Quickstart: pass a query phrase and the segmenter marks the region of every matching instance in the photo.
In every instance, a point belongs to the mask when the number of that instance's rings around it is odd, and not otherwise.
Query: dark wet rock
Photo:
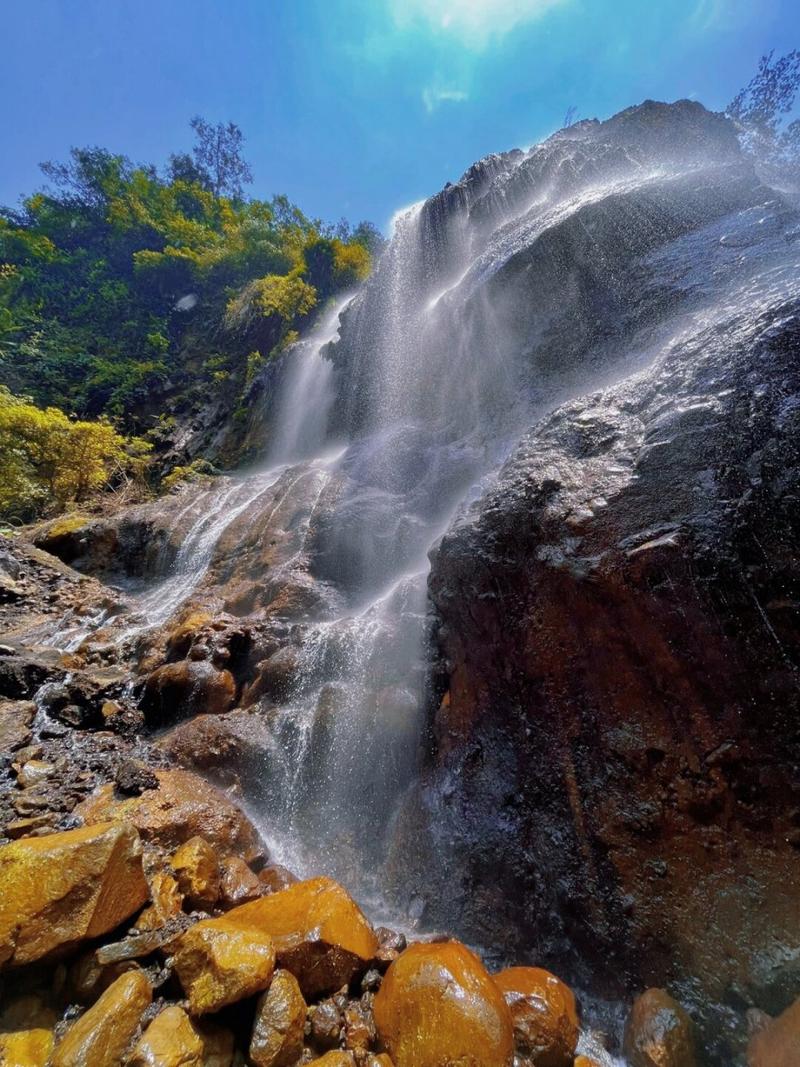
[[[326,999],[317,1004],[313,1009],[310,1015],[310,1034],[312,1042],[321,1051],[332,1049],[338,1046],[340,1037],[344,1023],[344,1016],[339,1006],[331,999]]]
[[[199,771],[220,784],[240,782],[250,796],[258,796],[264,787],[264,759],[275,740],[261,715],[235,710],[226,714],[216,715],[199,715],[174,727],[157,741],[157,748],[179,765]]]
[[[295,679],[302,663],[301,650],[291,645],[287,645],[258,665],[256,676],[243,695],[243,706],[253,705],[261,696],[266,696],[269,700],[278,702],[290,696]]]
[[[259,881],[264,885],[269,892],[278,892],[298,882],[299,878],[286,868],[278,864],[267,864],[258,874]]]
[[[429,917],[460,913],[471,936],[512,956],[519,937],[583,982],[595,982],[606,967],[610,987],[679,975],[692,982],[708,1046],[725,1063],[732,1055],[715,1009],[732,987],[773,996],[796,989],[800,923],[789,872],[796,867],[790,812],[796,809],[799,636],[797,613],[800,465],[798,417],[800,314],[794,305],[782,305],[712,326],[688,342],[667,347],[647,372],[555,410],[528,434],[492,489],[457,521],[434,554],[430,588],[438,613],[444,695],[435,724],[438,769],[418,796],[444,836],[452,832],[465,876],[454,888],[450,869],[440,882],[449,888]]]
[[[134,796],[141,795],[145,790],[158,788],[158,779],[152,769],[139,761],[131,759],[127,759],[120,764],[115,775],[115,783],[118,790],[124,794]]]
[[[229,856],[222,860],[220,866],[220,878],[218,906],[223,909],[229,909],[256,899],[267,892],[267,888],[260,879],[239,856]]]
[[[33,654],[0,655],[0,697],[16,700],[30,700],[46,681],[64,676],[64,671],[57,666],[52,655],[40,655]]]

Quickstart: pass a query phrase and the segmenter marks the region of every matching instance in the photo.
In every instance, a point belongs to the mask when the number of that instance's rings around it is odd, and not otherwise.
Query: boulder
[[[324,1054],[323,1056],[310,1061],[309,1067],[355,1067],[356,1060],[352,1053],[348,1051],[333,1050]]]
[[[512,1063],[514,1047],[512,1018],[502,994],[477,957],[459,942],[412,944],[389,968],[374,1002],[374,1016],[378,1034],[396,1067],[444,1067],[456,1063],[468,1067],[503,1067]]]
[[[751,1037],[747,1050],[747,1067],[796,1067],[800,1060],[800,999],[798,999],[778,1017],[770,1022],[762,1029]]]
[[[156,742],[156,747],[178,765],[204,773],[214,780],[227,783],[238,778],[246,787],[249,795],[257,795],[263,787],[263,771],[265,755],[275,740],[262,716],[239,710],[234,710],[223,715],[199,715],[175,726]]]
[[[286,868],[278,864],[267,864],[258,874],[259,881],[266,887],[269,892],[278,892],[292,885],[297,883],[300,879]]]
[[[632,1067],[696,1067],[693,1024],[686,1010],[664,990],[654,988],[646,991],[635,1000],[625,1027],[624,1052]]]
[[[52,1059],[52,1067],[119,1067],[138,1030],[143,1013],[152,1001],[152,988],[142,971],[132,971],[119,977],[82,1016],[74,1023],[56,1046]]]
[[[210,910],[217,901],[220,891],[220,869],[216,851],[203,836],[194,836],[182,845],[171,858],[170,865],[176,878],[179,890],[190,906]]]
[[[148,889],[142,870],[142,847],[136,829],[126,824],[101,823],[75,830],[16,841],[0,849],[0,965],[26,964],[72,947],[81,941],[107,933],[137,911],[147,901]]]
[[[4,757],[15,750],[29,744],[32,736],[30,728],[36,711],[36,705],[32,701],[12,700],[0,700],[0,757]]]
[[[141,706],[148,722],[154,725],[162,725],[196,714],[220,714],[226,712],[234,702],[236,693],[235,681],[229,670],[219,670],[209,661],[182,661],[161,665],[149,675],[146,682]]]
[[[126,1067],[228,1067],[233,1062],[234,1048],[234,1037],[229,1031],[209,1025],[196,1023],[178,1005],[169,1005],[160,1012],[150,1024],[134,1048]]]
[[[250,1059],[256,1067],[292,1067],[302,1054],[307,1007],[298,983],[292,974],[285,970],[277,970],[268,990],[261,995],[257,1004],[249,1053]]]
[[[228,856],[221,863],[219,906],[224,909],[232,908],[253,900],[257,899],[268,891],[265,885],[239,856]]]
[[[529,967],[511,967],[494,976],[494,980],[510,1009],[513,1022],[515,1051],[537,1067],[571,1067],[579,1036],[579,1025],[574,996],[568,986],[546,970]]]
[[[156,871],[148,876],[151,903],[139,916],[136,923],[138,929],[154,929],[162,926],[182,913],[183,907],[183,896],[174,877],[164,871]]]
[[[275,947],[269,934],[245,919],[240,920],[239,908],[220,918],[202,921],[193,926],[180,938],[173,959],[174,969],[187,996],[191,1014],[200,1015],[212,1012],[262,991],[270,985],[275,965]]]
[[[130,822],[137,828],[145,841],[173,850],[194,836],[200,835],[221,851],[242,854],[247,860],[263,856],[263,849],[257,832],[245,815],[217,790],[195,774],[184,770],[157,770],[158,789],[145,791],[138,797],[119,797],[111,785],[106,785],[75,808],[75,814],[88,824],[109,820]]]
[[[166,640],[166,652],[170,659],[182,659],[186,657],[199,632],[214,620],[212,615],[201,609],[195,609],[187,612],[180,621],[169,633]]]
[[[371,926],[354,901],[338,883],[324,877],[300,882],[235,909],[226,916],[242,925],[247,924],[273,938],[279,964],[295,975],[306,999],[330,993],[349,983],[358,971],[365,968],[377,951],[378,943]]]
[[[54,1037],[51,1029],[35,1028],[27,1030],[0,1033],[0,1064],[9,1067],[46,1067],[50,1060],[54,1044]]]
[[[291,644],[283,647],[259,664],[256,676],[245,692],[242,700],[243,706],[247,707],[258,701],[262,696],[271,701],[278,702],[290,696],[294,682],[302,663],[301,649]]]
[[[30,700],[45,681],[63,678],[64,671],[56,667],[46,655],[15,655],[2,654],[0,658],[0,696],[13,700]]]

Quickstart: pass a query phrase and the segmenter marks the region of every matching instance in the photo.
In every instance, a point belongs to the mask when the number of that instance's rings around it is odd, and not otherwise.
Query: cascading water
[[[291,381],[331,390],[323,404],[330,423],[328,438],[349,443],[329,467],[320,508],[310,521],[306,544],[314,577],[337,588],[342,609],[300,628],[294,639],[297,663],[292,691],[270,712],[274,742],[264,770],[263,827],[278,856],[304,873],[329,872],[377,909],[395,893],[401,914],[420,914],[428,907],[416,871],[431,869],[424,856],[396,856],[393,823],[421,768],[428,701],[428,553],[460,508],[479,493],[525,429],[552,405],[643,366],[681,333],[706,327],[708,307],[737,305],[750,273],[762,270],[755,257],[730,269],[721,233],[752,226],[753,211],[774,218],[775,204],[739,155],[730,130],[709,124],[700,141],[661,127],[655,135],[612,123],[583,125],[525,153],[491,157],[471,169],[458,184],[397,217],[393,238],[372,278],[343,312],[339,338],[322,353],[298,355],[307,362]],[[302,418],[303,402],[295,386],[281,394],[294,410],[277,409],[277,424]],[[704,283],[686,283],[684,235],[693,242],[694,270],[703,274]],[[458,930],[458,915],[444,904],[430,916]],[[784,256],[777,222],[775,240],[764,255]],[[336,373],[321,370],[327,357]]]
[[[395,844],[396,817],[418,778],[426,748],[429,689],[428,554],[462,507],[481,493],[525,430],[551,406],[645,365],[665,346],[708,327],[710,308],[723,317],[748,301],[778,299],[762,279],[780,289],[795,275],[779,271],[780,258],[793,254],[782,230],[781,206],[739,157],[733,134],[710,119],[686,113],[665,121],[625,113],[606,124],[584,123],[530,150],[490,157],[470,169],[459,182],[399,215],[391,243],[364,289],[327,310],[310,336],[284,354],[269,402],[269,440],[262,470],[239,478],[225,477],[191,498],[187,514],[173,517],[182,542],[164,582],[135,594],[126,628],[163,622],[224,564],[225,547],[238,528],[257,539],[260,503],[273,512],[300,482],[309,485],[309,505],[286,523],[299,533],[291,556],[271,565],[266,581],[277,588],[303,559],[311,579],[331,595],[281,630],[292,682],[261,709],[272,733],[260,793],[245,798],[278,857],[302,874],[331,873],[377,913],[397,901],[397,911],[461,931],[457,906],[432,878],[416,878],[427,862],[422,845]],[[434,835],[439,869],[447,866],[448,841]],[[761,250],[741,254],[757,224]],[[440,907],[429,911],[425,893],[439,894]]]

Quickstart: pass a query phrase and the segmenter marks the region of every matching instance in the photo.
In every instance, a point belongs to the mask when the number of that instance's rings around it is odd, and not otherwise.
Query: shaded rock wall
[[[438,618],[444,697],[435,719],[436,754],[420,799],[437,824],[435,838],[453,837],[467,876],[450,879],[452,910],[461,894],[466,932],[481,943],[510,947],[522,936],[534,958],[576,967],[575,977],[597,986],[597,975],[580,974],[577,956],[602,968],[613,986],[673,981],[686,997],[717,1002],[700,1008],[711,1048],[729,1056],[721,1021],[754,1001],[771,1010],[787,1005],[800,979],[800,923],[796,906],[800,855],[798,556],[800,441],[799,308],[782,305],[748,322],[749,310],[672,347],[649,371],[557,410],[530,431],[492,489],[451,528],[434,555],[430,587]]]

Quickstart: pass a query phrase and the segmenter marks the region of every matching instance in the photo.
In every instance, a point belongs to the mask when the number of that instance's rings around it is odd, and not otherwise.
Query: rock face
[[[797,864],[798,813],[793,768],[797,751],[798,692],[795,681],[800,651],[794,593],[800,577],[791,546],[798,538],[800,471],[798,411],[800,308],[768,292],[758,315],[751,304],[664,348],[652,366],[619,384],[561,407],[530,431],[492,489],[450,529],[434,557],[430,588],[439,616],[443,682],[448,692],[435,719],[438,771],[430,775],[420,801],[460,844],[456,868],[465,865],[461,902],[452,893],[443,908],[463,914],[467,933],[482,943],[502,944],[504,932],[527,939],[538,958],[556,960],[575,977],[576,953],[630,988],[672,973],[699,981],[703,1000],[722,1002],[732,989],[763,1004],[796,990],[800,924],[789,873]],[[458,783],[442,805],[439,782]],[[722,1063],[733,1053],[719,1036]],[[717,1038],[705,1029],[712,1052]],[[785,946],[764,956],[766,945]]]
[[[13,966],[28,963],[72,947],[78,942],[107,933],[137,911],[148,898],[148,888],[142,870],[142,849],[136,830],[126,824],[101,824],[63,833],[17,841],[0,849],[0,965]]]
[[[374,1012],[378,1032],[396,1067],[443,1067],[455,1063],[469,1067],[503,1067],[511,1064],[513,1053],[513,1029],[511,1015],[503,997],[477,957],[458,942],[412,945],[392,964],[375,999]]]
[[[539,968],[514,967],[503,970],[492,978],[502,993],[510,1009],[514,1027],[515,1051],[528,1062],[539,1067],[571,1067],[579,1035],[579,1025],[574,996],[569,988],[555,976]]]
[[[234,702],[236,690],[234,679],[229,671],[216,669],[210,662],[181,661],[166,664],[156,669],[147,679],[142,704],[145,714],[154,724],[165,725],[177,719],[200,713],[219,714],[226,712]]]

